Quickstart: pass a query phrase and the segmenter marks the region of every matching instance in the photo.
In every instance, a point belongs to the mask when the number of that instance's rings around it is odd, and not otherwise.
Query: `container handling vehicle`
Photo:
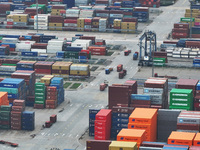
[[[12,147],[18,147],[18,144],[17,143],[7,142],[9,141],[0,140],[0,144],[4,144],[9,145]]]

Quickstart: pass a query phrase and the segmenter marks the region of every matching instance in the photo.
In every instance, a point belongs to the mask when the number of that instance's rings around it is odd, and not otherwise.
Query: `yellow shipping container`
[[[79,18],[78,20],[77,18],[77,23],[84,23],[85,18],[84,20],[84,18]]]
[[[70,75],[84,76],[86,76],[90,73],[88,71],[84,71],[76,70],[70,70]]]
[[[99,22],[92,22],[92,25],[99,25]]]
[[[62,27],[49,27],[49,30],[56,31],[62,31]]]
[[[51,12],[57,13],[55,12],[59,13],[57,12],[61,13],[59,12],[65,9],[52,9]]]
[[[7,15],[7,19],[13,19],[13,15]]]
[[[121,19],[114,19],[113,23],[121,23]]]
[[[199,11],[199,9],[192,9],[192,13],[198,13]],[[187,10],[184,12],[189,13],[191,12],[190,9],[185,9]]]
[[[112,142],[109,146],[109,150],[137,150],[137,143],[135,142],[131,142],[117,141],[112,141]]]
[[[51,15],[60,16],[60,12],[51,12]]]
[[[130,27],[122,26],[121,29],[125,29],[136,30],[136,27]]]
[[[71,67],[72,62],[56,62],[52,65],[52,69],[59,70],[70,70],[70,65]]]
[[[121,23],[114,23],[113,26],[117,27],[121,27]]]
[[[136,22],[121,22],[121,25],[124,26],[136,26]]]
[[[181,21],[181,23],[188,23],[189,25],[190,28],[190,22],[187,22]],[[192,22],[192,26],[194,26],[194,22]]]
[[[23,18],[28,18],[29,15],[27,14],[14,14],[14,17]]]
[[[200,18],[195,18],[195,22],[200,22]]]
[[[26,19],[18,19],[20,18],[16,19],[18,18],[13,18],[13,22],[28,22],[28,20]]]
[[[192,13],[192,17],[194,18],[198,16],[200,14],[198,13]],[[187,18],[190,17],[190,13],[185,13],[185,17]]]
[[[49,23],[49,26],[52,27],[62,27],[63,25],[63,23]]]
[[[100,30],[98,29],[92,29],[92,32],[98,32]]]

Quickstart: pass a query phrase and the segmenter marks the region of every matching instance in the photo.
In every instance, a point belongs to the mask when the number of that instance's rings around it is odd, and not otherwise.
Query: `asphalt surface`
[[[103,66],[106,68],[113,67],[114,71],[107,75],[106,76],[104,70],[96,72],[97,76],[92,82],[86,84],[83,88],[76,91],[66,91],[65,102],[58,107],[57,109],[53,110],[35,110],[31,108],[25,108],[28,110],[32,110],[36,111],[36,127],[35,131],[31,132],[23,131],[12,131],[14,130],[0,132],[0,138],[7,141],[15,142],[19,144],[19,148],[11,148],[8,146],[0,146],[0,150],[8,150],[12,149],[27,150],[50,150],[51,148],[68,149],[72,148],[78,150],[82,150],[86,149],[85,143],[79,141],[79,138],[84,134],[88,127],[88,120],[89,116],[88,111],[91,108],[96,108],[98,109],[103,108],[107,105],[108,99],[108,89],[102,92],[99,91],[99,84],[104,82],[104,80],[109,81],[109,85],[116,83],[123,83],[127,80],[131,78],[137,73],[138,69],[138,62],[132,60],[132,56],[134,52],[139,50],[139,47],[137,46],[140,35],[125,34],[103,33],[89,33],[87,32],[83,35],[94,35],[98,38],[102,38],[106,40],[107,44],[120,44],[126,46],[127,49],[131,49],[132,53],[128,56],[124,56],[123,52],[115,53],[115,58],[109,66]],[[157,35],[158,42],[160,43],[165,40],[167,36],[171,31],[173,27],[173,23],[179,22],[180,18],[184,16],[185,9],[189,7],[189,2],[185,0],[178,0],[176,4],[172,6],[164,7],[160,7],[159,10],[164,10],[159,16],[155,16],[154,21],[146,27],[144,26],[143,31],[148,30],[155,31]],[[53,114],[58,114],[58,122],[51,127],[52,128],[41,129],[43,123],[49,120],[49,116]],[[116,66],[119,64],[123,64],[124,68],[128,70],[127,75],[122,79],[118,79],[118,73],[116,70]],[[60,37],[70,37],[79,32],[53,32],[45,31],[42,33],[46,33],[59,36]],[[2,31],[1,29],[0,34],[26,34],[34,31],[18,30],[8,30]],[[34,138],[29,137],[32,134],[37,134]],[[64,111],[58,113],[58,111],[64,107]]]

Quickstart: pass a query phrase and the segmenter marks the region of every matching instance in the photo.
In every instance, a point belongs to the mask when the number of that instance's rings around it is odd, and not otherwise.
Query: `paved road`
[[[14,141],[20,144],[20,147],[15,149],[26,150],[49,150],[54,147],[62,149],[67,148],[75,148],[78,150],[85,150],[85,144],[81,144],[78,140],[88,127],[88,108],[104,108],[107,104],[108,98],[107,93],[107,89],[101,93],[99,90],[99,84],[103,82],[104,80],[108,80],[110,85],[114,83],[123,83],[134,75],[137,71],[137,61],[132,61],[132,56],[133,52],[139,49],[137,45],[139,36],[128,34],[113,34],[95,33],[96,37],[106,39],[107,44],[121,44],[132,50],[132,54],[128,56],[124,56],[122,51],[116,57],[109,66],[104,67],[113,67],[114,71],[109,75],[105,75],[104,69],[97,75],[96,79],[91,82],[84,88],[77,91],[67,91],[67,100],[70,100],[70,104],[65,103],[58,107],[60,108],[65,107],[64,111],[58,114],[58,122],[49,129],[40,130],[39,128],[42,123],[37,126],[37,130],[33,132],[28,133],[23,131],[11,131],[9,132],[5,131],[0,133],[0,137],[6,140]],[[174,6],[164,7],[160,7],[164,12],[155,18],[154,17],[154,22],[146,27],[145,30],[151,30],[155,31],[160,42],[165,39],[172,28],[174,23],[179,21],[180,17],[183,17],[184,15],[185,8],[189,7],[188,1],[184,0],[179,0]],[[53,111],[45,110],[36,110],[36,116],[37,120],[42,120],[41,122],[48,120],[48,116],[53,113],[56,113],[57,110],[51,110]],[[118,74],[116,71],[116,66],[119,64],[123,64],[128,71],[124,79],[118,79]],[[8,30],[4,31],[0,31],[0,34],[25,34],[34,31],[19,31]],[[68,35],[58,33],[53,31],[52,34],[55,34],[60,37],[72,36],[76,33],[72,32],[66,33]],[[29,135],[36,132],[36,137],[32,139]],[[7,146],[2,146],[0,150],[8,149],[12,149]],[[83,33],[86,35],[94,35],[94,33]]]

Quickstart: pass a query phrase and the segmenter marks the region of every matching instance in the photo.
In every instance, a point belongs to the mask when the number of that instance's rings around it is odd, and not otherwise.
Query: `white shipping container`
[[[48,30],[48,26],[38,26],[38,29],[41,30]],[[34,29],[37,29],[37,26],[34,26]]]
[[[7,19],[7,22],[13,22],[13,19]]]
[[[47,50],[45,49],[31,49],[31,53],[32,52],[45,53],[47,53]]]
[[[19,39],[17,38],[2,38],[2,43],[18,43]]]
[[[82,66],[74,64],[73,64],[70,66],[70,70],[77,70],[84,71],[88,71],[88,67],[89,69],[88,65],[83,65],[85,66],[81,65]]]
[[[123,14],[110,14],[110,17],[113,18],[123,18]]]
[[[0,66],[0,71],[14,71],[12,72],[16,71],[16,66]]]
[[[65,26],[77,27],[77,24],[71,23],[64,23],[64,27]]]

